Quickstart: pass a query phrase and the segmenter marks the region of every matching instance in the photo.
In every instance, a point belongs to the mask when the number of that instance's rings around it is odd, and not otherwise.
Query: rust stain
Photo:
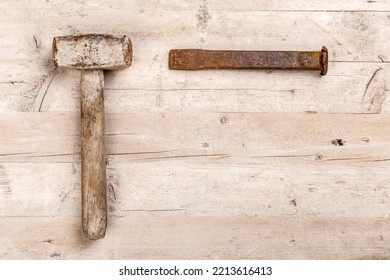
[[[321,51],[248,51],[212,50],[190,49],[174,49],[169,51],[169,68],[173,70],[192,70],[215,69],[262,69],[266,70],[281,69],[291,70],[294,69],[320,71],[321,75],[326,75],[328,68],[328,50],[324,46]]]

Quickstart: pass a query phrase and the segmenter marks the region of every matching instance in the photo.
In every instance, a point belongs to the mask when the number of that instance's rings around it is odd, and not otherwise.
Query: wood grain
[[[138,259],[300,259],[388,259],[390,254],[390,239],[386,237],[389,230],[389,220],[358,218],[308,218],[300,219],[289,217],[282,218],[236,217],[172,217],[162,214],[156,217],[140,218],[131,214],[122,218],[110,219],[106,238],[93,242],[84,238],[79,227],[77,217],[28,217],[0,218],[0,244],[7,244],[0,247],[0,257],[10,259]]]
[[[323,155],[317,160],[338,160],[350,158],[357,160],[384,160],[388,158],[390,131],[388,114],[326,114],[304,113],[177,113],[168,112],[164,113],[109,113],[106,117],[106,151],[110,159],[121,162],[132,162],[136,160],[151,160],[194,155],[220,155],[221,159],[240,158],[246,161],[258,158],[286,157],[313,156],[310,160],[314,160],[317,153]],[[80,162],[80,113],[52,113],[0,113],[0,129],[1,133],[0,162]],[[334,139],[340,139],[343,144],[334,143]]]
[[[103,242],[93,246],[83,239],[79,232],[80,192],[80,169],[78,125],[78,114],[37,113],[23,114],[24,118],[16,120],[19,114],[2,114],[1,129],[5,136],[1,141],[13,141],[19,153],[0,157],[4,180],[11,191],[1,197],[1,215],[7,225],[23,220],[20,230],[28,228],[28,232],[40,231],[40,234],[24,235],[25,247],[18,238],[11,242],[23,258],[185,258],[362,258],[388,258],[389,247],[388,218],[390,183],[388,177],[389,124],[388,115],[230,113],[225,114],[143,113],[107,114],[107,137],[108,168],[107,172],[109,225],[107,234]],[[40,244],[37,235],[52,243],[44,242],[34,250],[29,249],[30,244]],[[44,128],[49,136],[41,136],[42,116],[45,116]],[[60,228],[65,228],[69,235],[55,236]],[[4,251],[9,258],[17,258],[18,254],[13,251]],[[344,141],[343,147],[331,143],[335,138]],[[25,207],[29,209],[29,216],[36,217],[27,223]],[[195,229],[200,231],[188,242],[190,232]],[[50,145],[41,146],[42,139],[49,139]],[[205,236],[205,231],[214,241],[209,241]],[[29,146],[24,143],[29,135]],[[47,225],[39,229],[42,222]]]
[[[295,112],[312,111],[332,113],[367,113],[390,112],[385,81],[389,78],[388,58],[389,46],[385,41],[390,36],[388,12],[388,3],[367,3],[363,1],[349,1],[341,4],[336,1],[316,1],[308,3],[304,1],[284,2],[231,1],[221,4],[198,1],[181,3],[177,1],[149,2],[137,1],[129,3],[112,1],[83,3],[56,1],[48,3],[16,3],[3,1],[1,17],[3,24],[0,28],[2,35],[0,58],[4,66],[0,71],[0,111],[79,111],[78,73],[55,73],[51,51],[51,43],[53,36],[95,32],[126,34],[134,41],[133,67],[123,71],[114,72],[106,74],[107,98],[107,111],[115,112],[122,111],[212,111]],[[167,56],[171,48],[185,48],[263,50],[318,50],[324,45],[328,47],[330,60],[328,76],[322,78],[310,73],[297,73],[293,75],[279,71],[226,71],[199,73],[181,73],[168,70]],[[374,108],[367,110],[366,93],[372,94]],[[96,17],[111,24],[96,23]],[[29,16],[31,10],[35,10],[34,17]],[[376,79],[369,83],[376,72]],[[21,7],[29,5],[29,11]],[[41,23],[48,27],[43,30]],[[63,22],[56,18],[66,18]],[[368,83],[372,87],[367,91]]]
[[[0,0],[0,184],[0,259],[176,259],[390,259],[389,205],[390,103],[389,97],[390,1],[339,1],[237,0],[215,1],[140,0],[128,1],[16,1]],[[79,71],[54,68],[50,44],[55,36],[97,32],[129,36],[133,43],[133,65],[128,69],[105,73],[105,82],[107,179],[109,227],[105,238],[95,242],[88,241],[81,232],[80,85]],[[168,71],[168,50],[175,48],[226,49],[237,50],[297,50],[316,51],[324,45],[329,48],[329,72],[324,78],[307,72],[286,73],[282,71],[206,71],[202,72]]]
[[[81,137],[81,171],[82,203],[82,223],[83,231],[87,237],[93,240],[104,238],[107,224],[107,196],[106,173],[105,138],[105,122],[104,99],[104,79],[103,70],[82,70],[81,73]]]

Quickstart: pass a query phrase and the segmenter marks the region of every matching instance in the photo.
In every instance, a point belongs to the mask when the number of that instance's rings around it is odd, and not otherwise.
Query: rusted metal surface
[[[328,52],[326,47],[323,47],[321,51],[233,51],[208,50],[194,49],[175,49],[170,51],[169,56],[169,68],[175,70],[191,70],[214,69],[296,69],[306,70],[320,71],[321,75],[326,75],[328,67]]]

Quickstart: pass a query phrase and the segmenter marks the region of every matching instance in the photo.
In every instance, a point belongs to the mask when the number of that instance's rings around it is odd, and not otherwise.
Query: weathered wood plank
[[[64,6],[64,0],[52,0],[48,2],[37,2],[31,3],[27,0],[15,2],[11,0],[3,0],[0,7],[23,9],[27,9],[26,3],[30,4],[29,8],[56,12],[66,9],[80,9],[77,14],[73,15],[83,18],[83,15],[100,10],[110,10],[118,11],[122,10],[131,11],[135,11],[143,13],[149,10],[161,12],[167,10],[174,10],[178,11],[189,10],[195,10],[204,6],[211,10],[242,11],[302,11],[315,12],[322,11],[327,12],[346,11],[350,12],[363,11],[373,11],[386,12],[390,11],[390,4],[385,0],[373,1],[351,0],[346,1],[328,0],[295,1],[285,0],[226,0],[220,3],[214,1],[200,0],[192,1],[160,0],[142,1],[144,0],[121,1],[109,0],[102,2],[97,0],[87,1],[67,1]]]
[[[156,259],[390,259],[389,219],[343,218],[307,218],[303,219],[289,218],[203,217],[174,217],[162,215],[158,217],[141,218],[136,216],[111,219],[106,238],[95,242],[85,240],[81,233],[79,219],[75,217],[28,217],[0,218],[0,258],[15,259]]]
[[[254,113],[167,113],[129,113],[107,114],[106,121],[106,131],[107,153],[110,159],[127,162],[137,160],[146,161],[179,157],[216,155],[228,161],[235,157],[235,162],[243,161],[248,162],[259,158],[286,157],[302,157],[311,162],[324,162],[334,160],[350,160],[358,162],[366,162],[380,160],[387,160],[390,141],[390,114],[375,115],[344,114]],[[80,117],[78,113],[2,113],[0,117],[0,155],[0,162],[79,162],[80,144]],[[339,143],[334,139],[341,139]]]
[[[140,69],[127,70],[122,73],[115,72],[106,74],[106,80],[105,103],[107,112],[129,112],[133,111],[152,112],[174,111],[179,112],[302,112],[309,111],[331,113],[371,113],[390,112],[390,101],[386,99],[388,93],[387,82],[389,78],[390,68],[383,64],[345,63],[331,63],[332,72],[324,77],[300,71],[299,76],[287,72],[277,71],[270,73],[259,71],[218,71],[214,72],[206,71],[194,72],[176,71],[170,74],[166,68],[161,74],[159,69],[151,73],[150,81],[146,82],[147,73],[140,77]],[[39,89],[27,89],[33,86],[29,83],[0,84],[0,100],[5,100],[0,106],[0,111],[78,111],[80,107],[80,98],[79,87],[80,77],[78,71],[64,70],[58,70],[52,75],[44,79]],[[163,83],[156,78],[163,74]],[[137,78],[145,80],[140,84]]]
[[[334,72],[325,77],[315,76],[302,72],[300,78],[285,72],[278,71],[270,74],[263,72],[250,71],[246,72],[231,72],[225,71],[222,76],[218,72],[188,72],[180,71],[160,89],[155,80],[148,84],[151,88],[142,89],[142,85],[120,83],[127,78],[136,75],[135,70],[128,73],[120,73],[121,77],[117,78],[115,73],[106,74],[106,111],[111,112],[146,111],[157,112],[172,111],[189,112],[193,111],[212,112],[303,112],[308,111],[342,113],[377,113],[390,111],[389,101],[385,99],[388,92],[386,82],[389,78],[389,67],[376,64],[332,63]],[[45,91],[34,101],[35,110],[48,111],[79,111],[80,98],[79,89],[79,72],[63,70],[56,74],[49,87],[48,82],[41,89]],[[32,98],[8,93],[18,90],[13,88],[19,85],[3,85],[4,91],[0,94],[0,98],[6,100],[1,111],[9,111],[20,110],[12,107],[26,102]],[[267,83],[272,84],[272,88],[264,84]]]
[[[110,163],[107,169],[107,181],[109,197],[108,203],[109,215],[119,217],[133,215],[147,217],[168,213],[173,216],[205,216],[222,217],[226,216],[257,217],[314,217],[318,218],[335,217],[364,217],[368,219],[387,216],[390,205],[390,180],[386,176],[389,172],[388,162],[360,163],[345,161],[335,161],[331,163],[310,163],[305,160],[276,158],[260,159],[250,164],[241,162],[225,162],[210,158],[182,158],[180,159],[160,160],[152,162]],[[81,215],[80,164],[64,163],[0,163],[0,217],[28,215],[35,216],[50,216]]]
[[[80,4],[65,6],[61,4],[61,9],[52,10],[31,6],[27,9],[18,8],[13,5],[6,8],[8,12],[0,14],[4,23],[0,29],[3,33],[2,46],[0,57],[6,61],[22,61],[28,66],[45,66],[49,63],[52,38],[59,35],[96,32],[124,34],[129,35],[134,42],[134,65],[143,64],[145,57],[157,58],[155,64],[172,48],[192,47],[201,48],[218,48],[278,50],[320,50],[322,45],[326,45],[330,51],[330,60],[337,61],[388,62],[389,45],[384,41],[390,32],[388,25],[390,12],[347,12],[343,11],[332,13],[327,12],[255,11],[226,10],[216,11],[208,10],[205,15],[199,16],[199,11],[190,7],[180,11],[174,9],[136,10],[106,8],[103,4],[88,10],[89,3],[85,5],[86,13],[82,18],[77,14],[81,12]],[[110,25],[103,25],[96,21],[96,17],[109,21]],[[29,17],[33,9],[35,17]],[[42,31],[42,24],[48,27]],[[60,16],[66,20],[58,19]]]
[[[275,2],[237,1],[218,3],[163,1],[143,3],[138,1],[126,4],[121,2],[92,3],[54,2],[19,3],[2,2],[1,25],[0,58],[3,66],[0,72],[0,111],[75,111],[78,107],[78,73],[55,73],[51,55],[51,43],[54,36],[68,34],[98,32],[125,34],[130,36],[134,44],[134,62],[131,68],[120,73],[107,73],[107,111],[114,111],[218,111],[295,112],[312,111],[340,113],[344,112],[363,113],[389,112],[389,101],[385,100],[387,89],[385,81],[389,79],[387,63],[390,44],[385,41],[390,36],[389,21],[388,2],[371,3],[356,1],[341,4],[334,1],[316,1],[304,4],[300,2],[279,4]],[[167,56],[169,49],[194,47],[201,48],[283,50],[319,50],[323,44],[330,49],[330,75],[323,77],[303,72],[296,75],[286,72],[275,71],[270,74],[263,71],[219,71],[195,72],[169,71],[167,65]],[[375,106],[371,108],[363,101],[367,94],[366,87],[376,71],[380,68],[373,93]],[[360,12],[344,11],[355,7],[383,7],[377,13],[365,8]],[[105,19],[110,25],[97,24],[96,18]],[[271,11],[279,6],[287,11]],[[305,5],[309,9],[317,8],[311,12],[300,6]],[[198,90],[204,90],[200,98]]]
[[[203,216],[207,215],[220,216],[224,215],[270,217],[296,216],[347,217],[384,217],[389,206],[390,180],[387,176],[390,146],[389,115],[319,114],[257,114],[253,113],[199,114],[167,113],[163,114],[139,113],[107,114],[108,189],[110,194],[109,209],[112,215],[121,216],[133,211],[148,216],[149,212],[168,211],[175,215]],[[80,204],[80,171],[78,114],[39,113],[21,114],[1,114],[0,128],[2,181],[1,216],[23,215],[27,206],[31,215],[78,215]]]

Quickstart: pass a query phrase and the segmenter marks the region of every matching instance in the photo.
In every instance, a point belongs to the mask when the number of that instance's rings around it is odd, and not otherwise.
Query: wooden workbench
[[[0,7],[0,259],[220,259],[390,259],[390,83],[390,1],[337,0],[287,1],[267,0],[181,1],[177,0],[99,1],[12,1],[2,0]],[[106,72],[106,126],[109,221],[106,238],[95,242],[86,240],[81,233],[79,75],[77,70],[56,69],[52,62],[51,45],[54,36],[82,33],[126,34],[132,39],[134,55],[132,66],[124,71]],[[330,59],[328,76],[321,77],[318,73],[299,71],[169,71],[168,66],[168,51],[172,48],[271,50],[320,50],[323,45],[328,47]]]

